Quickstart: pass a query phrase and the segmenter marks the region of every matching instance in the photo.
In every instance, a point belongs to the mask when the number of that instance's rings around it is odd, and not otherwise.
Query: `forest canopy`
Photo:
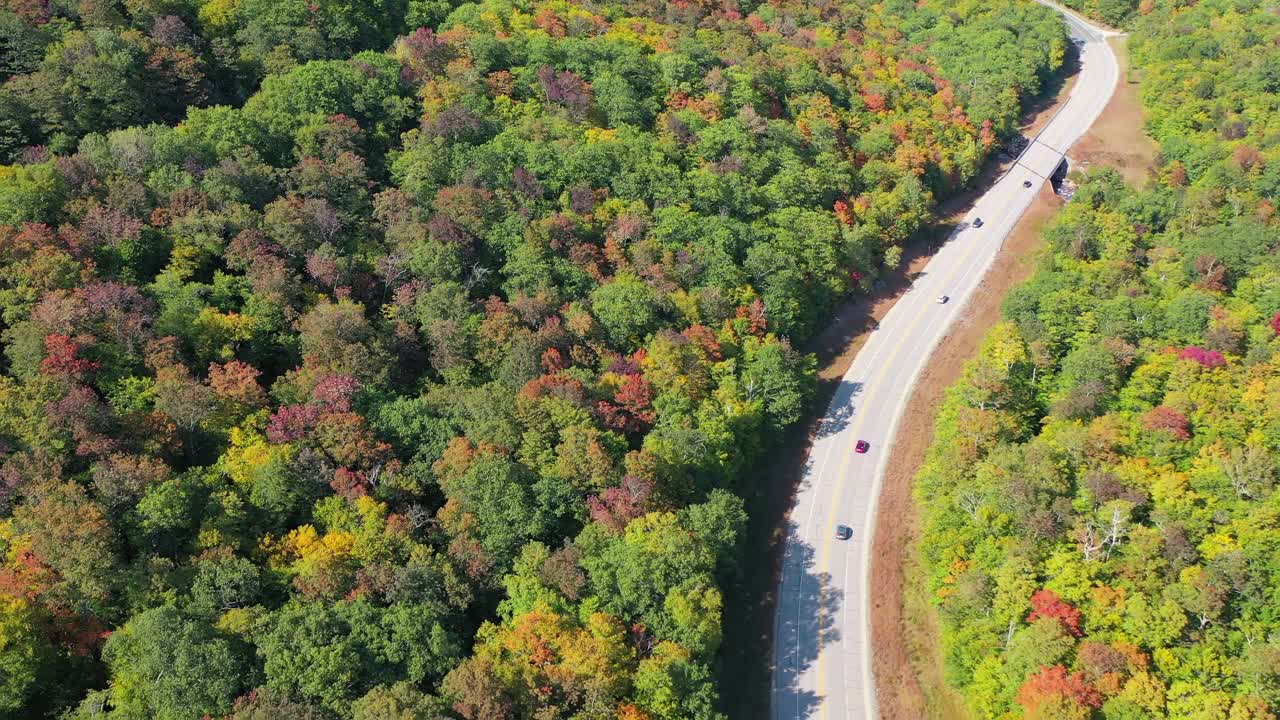
[[[1266,3],[1206,0],[1196,3],[1144,2],[1130,41],[1150,133],[1160,146],[1160,160],[1142,189],[1127,187],[1114,172],[1092,173],[1045,234],[1050,250],[1033,277],[1006,298],[1003,317],[949,394],[937,425],[937,440],[916,485],[925,524],[921,545],[928,587],[940,613],[947,682],[962,691],[974,718],[1273,720],[1280,711],[1280,309],[1280,233],[1275,212],[1280,185],[1279,86],[1280,16]]]
[[[1080,12],[1092,19],[1114,28],[1131,28],[1138,12],[1149,13],[1155,6],[1154,0],[1147,0],[1143,2],[1136,0],[1062,0],[1062,4]]]
[[[813,391],[814,359],[796,350],[841,298],[871,288],[945,196],[965,187],[1064,59],[1065,31],[1052,11],[1028,2],[510,2],[270,0],[4,0],[0,10],[0,584],[0,717],[13,718],[706,718],[717,718],[722,589],[738,573],[745,517],[740,495],[758,459],[803,412]]]

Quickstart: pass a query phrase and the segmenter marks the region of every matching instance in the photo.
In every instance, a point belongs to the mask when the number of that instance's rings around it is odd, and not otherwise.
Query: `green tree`
[[[228,712],[234,699],[253,686],[256,672],[248,647],[238,639],[223,635],[201,620],[185,617],[171,605],[141,612],[110,637],[103,650],[103,657],[111,672],[110,716],[123,718],[148,717],[167,719],[188,718],[192,712],[211,715]]]
[[[49,666],[50,649],[37,631],[39,619],[35,609],[28,602],[14,598],[0,598],[0,677],[3,681],[0,685],[0,713],[15,714],[27,706],[30,696],[37,690],[37,684]]]
[[[650,332],[656,329],[662,316],[662,304],[657,294],[639,278],[633,275],[619,275],[609,282],[598,287],[591,295],[593,315],[601,324],[611,340],[620,347],[631,348],[639,346]]]

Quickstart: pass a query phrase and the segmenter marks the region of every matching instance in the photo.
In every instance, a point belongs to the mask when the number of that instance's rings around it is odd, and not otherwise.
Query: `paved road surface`
[[[888,457],[888,446],[920,370],[980,282],[1004,240],[1073,143],[1086,131],[1107,104],[1118,79],[1118,65],[1102,31],[1063,11],[1071,34],[1081,44],[1081,70],[1068,100],[1009,171],[978,202],[908,291],[891,309],[854,360],[832,400],[811,451],[791,514],[774,627],[772,719],[815,718],[872,720],[878,716],[870,653],[869,596],[870,547],[881,480]],[[837,523],[852,527],[853,539],[843,542],[834,538]],[[870,452],[860,455],[852,452],[856,439],[870,441]],[[985,222],[979,230],[970,223],[979,216]],[[937,304],[940,294],[951,298],[946,304]]]

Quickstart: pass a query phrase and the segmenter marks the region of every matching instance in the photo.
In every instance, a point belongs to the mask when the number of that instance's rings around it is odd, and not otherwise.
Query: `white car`
[[[939,295],[936,301],[939,304],[946,304],[949,300],[949,296],[945,295]]]

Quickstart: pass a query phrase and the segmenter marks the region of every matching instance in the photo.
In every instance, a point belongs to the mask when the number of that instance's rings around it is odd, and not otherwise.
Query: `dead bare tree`
[[[1112,505],[1112,512],[1109,525],[1103,541],[1106,549],[1106,557],[1109,559],[1113,550],[1121,543],[1128,531],[1127,523],[1128,519],[1128,511],[1117,503]]]
[[[961,492],[956,498],[956,503],[957,507],[968,515],[975,523],[978,518],[978,511],[982,508],[984,497],[979,491],[968,489]]]
[[[1079,534],[1079,539],[1081,546],[1082,555],[1085,562],[1090,562],[1096,559],[1103,549],[1098,527],[1092,519],[1086,521]]]

